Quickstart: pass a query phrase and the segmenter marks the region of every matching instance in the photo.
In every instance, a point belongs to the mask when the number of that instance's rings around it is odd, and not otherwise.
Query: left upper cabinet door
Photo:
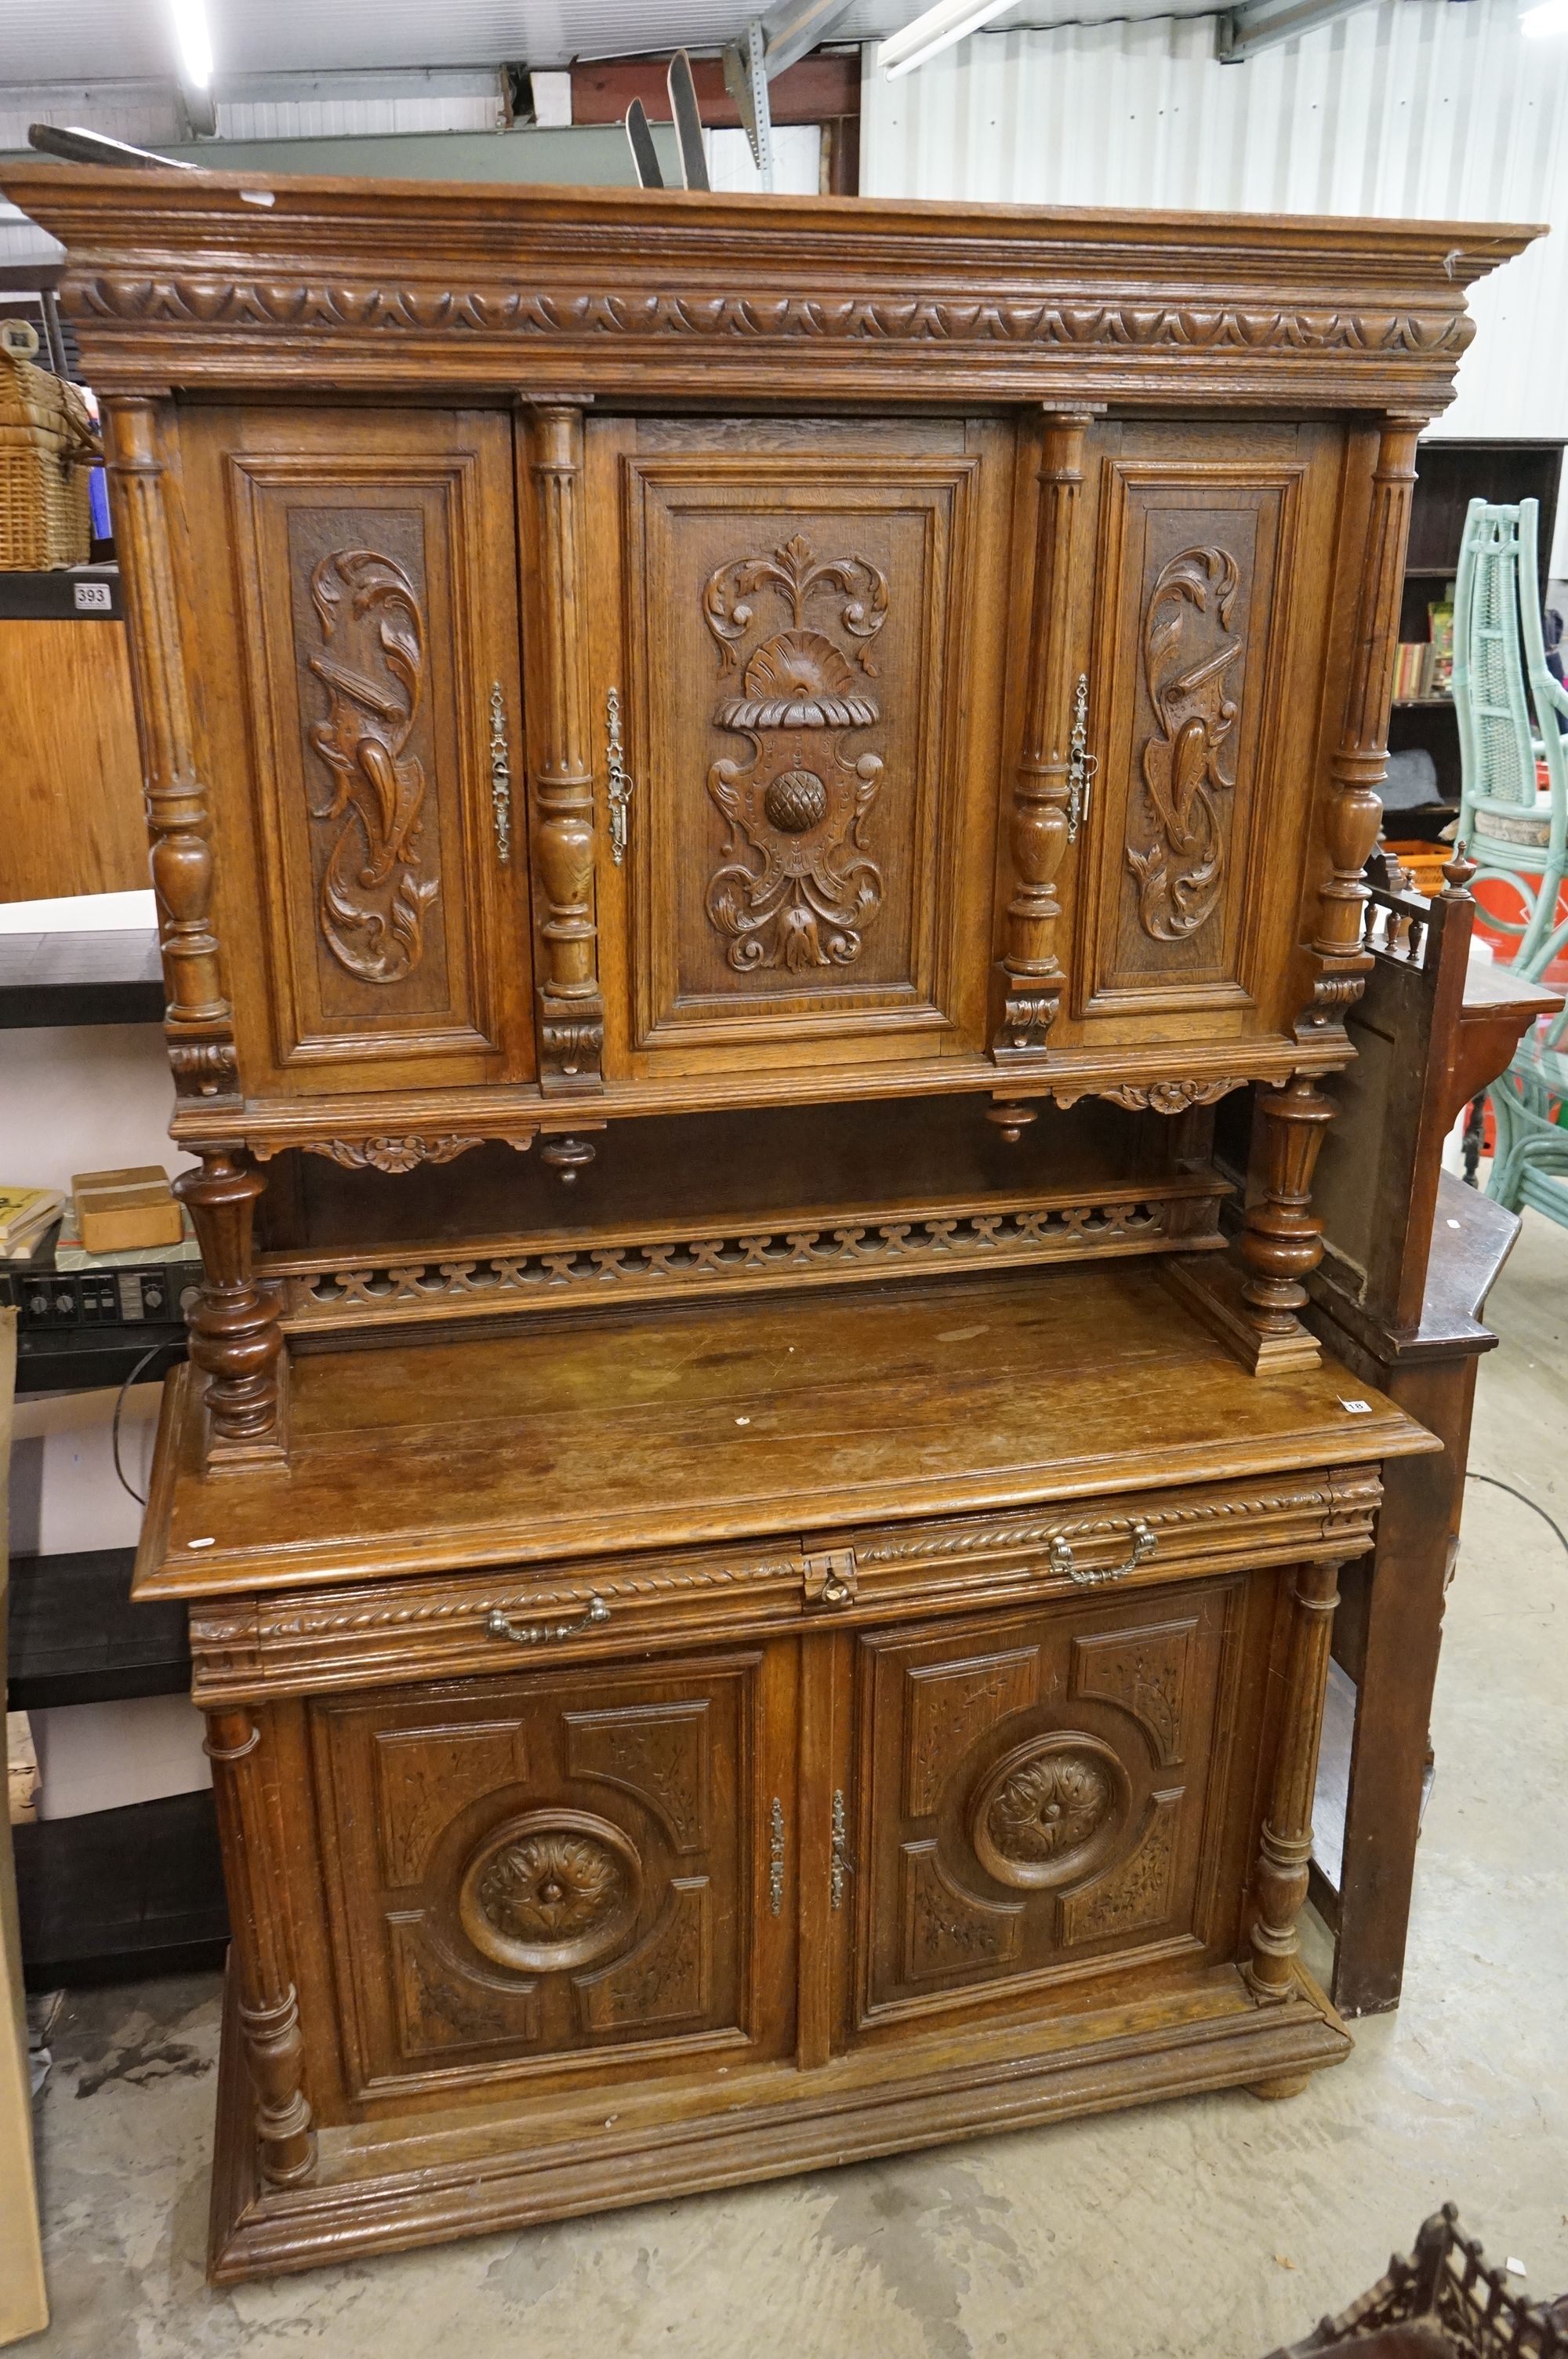
[[[248,1096],[469,1084],[532,1077],[517,614],[514,497],[509,422],[498,413],[243,408],[184,408],[179,430],[187,659],[213,826],[219,929],[234,1003],[243,1085]]]

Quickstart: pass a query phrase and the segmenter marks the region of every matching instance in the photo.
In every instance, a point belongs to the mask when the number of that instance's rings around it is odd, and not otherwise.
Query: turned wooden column
[[[115,543],[124,589],[147,821],[152,841],[150,869],[157,899],[167,992],[165,1031],[178,1093],[206,1098],[232,1096],[237,1088],[232,1014],[221,976],[219,945],[211,929],[212,863],[206,790],[196,771],[168,522],[157,405],[146,399],[122,399],[106,404],[103,425],[108,477],[114,498]]]
[[[534,598],[537,639],[533,669],[543,693],[530,699],[529,728],[534,818],[533,858],[539,901],[538,1028],[541,1089],[554,1094],[595,1091],[602,1087],[603,1006],[598,974],[594,860],[594,799],[586,647],[587,586],[581,575],[583,416],[576,404],[539,404],[530,413],[529,471],[534,489]]]
[[[208,1469],[212,1472],[236,1471],[284,1459],[282,1343],[279,1295],[253,1274],[254,1208],[266,1183],[237,1146],[202,1147],[199,1167],[180,1173],[173,1182],[175,1193],[189,1208],[202,1256],[204,1277],[189,1316],[189,1358],[208,1378]]]
[[[271,1866],[276,1849],[274,1810],[263,1766],[261,1730],[246,1710],[232,1709],[209,1713],[205,1748],[213,1765],[213,1780],[232,1929],[232,1969],[236,1975],[239,2021],[254,2095],[259,2168],[264,2180],[277,2186],[298,2185],[313,2177],[317,2158],[311,2111],[303,2091],[303,2049],[294,1982],[288,1970],[286,1915]]]
[[[1260,1193],[1246,1209],[1239,1250],[1247,1273],[1240,1289],[1246,1315],[1258,1338],[1261,1355],[1278,1364],[1285,1353],[1299,1351],[1306,1364],[1316,1364],[1320,1350],[1296,1315],[1308,1299],[1303,1281],[1321,1261],[1323,1222],[1309,1210],[1313,1175],[1326,1125],[1334,1119],[1335,1108],[1309,1075],[1295,1075],[1283,1088],[1267,1090],[1260,1096],[1261,1150]]]
[[[1251,1954],[1242,1970],[1256,1997],[1262,2002],[1282,2001],[1292,1988],[1294,1962],[1299,1952],[1298,1916],[1306,1897],[1312,1842],[1312,1811],[1328,1669],[1333,1617],[1338,1600],[1336,1563],[1303,1564],[1294,1576],[1293,1610],[1281,1735],[1255,1875],[1256,1915],[1250,1935]],[[1289,2093],[1282,2083],[1269,2093]]]
[[[1014,781],[1009,838],[1014,886],[1007,908],[1003,1006],[993,1038],[993,1055],[999,1062],[1044,1050],[1065,979],[1055,942],[1061,910],[1056,884],[1068,842],[1070,790],[1069,765],[1074,711],[1070,669],[1072,640],[1071,582],[1074,527],[1083,483],[1082,462],[1086,428],[1097,409],[1085,408],[1045,412],[1022,741]]]
[[[1360,996],[1371,962],[1361,942],[1366,890],[1361,873],[1378,838],[1382,816],[1380,792],[1387,775],[1389,723],[1418,437],[1425,417],[1389,416],[1382,424],[1373,483],[1370,514],[1359,568],[1356,630],[1340,742],[1330,766],[1331,792],[1324,821],[1331,874],[1320,889],[1316,929],[1311,947],[1319,962],[1308,1027],[1343,1026],[1345,1009]]]

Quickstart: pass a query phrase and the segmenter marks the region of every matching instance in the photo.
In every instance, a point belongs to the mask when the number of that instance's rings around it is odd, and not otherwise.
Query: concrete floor
[[[733,2359],[738,2347],[824,2359],[1256,2359],[1369,2284],[1445,2196],[1497,2260],[1519,2256],[1537,2299],[1568,2288],[1568,1553],[1541,1516],[1498,1490],[1472,1484],[1434,1715],[1438,1771],[1423,1834],[1404,2002],[1399,2015],[1358,2025],[1355,2055],[1293,2102],[1263,2105],[1241,2093],[1161,2107],[216,2294],[202,2280],[218,2001],[212,1981],[170,1982],[72,1998],[57,2029],[57,2064],[40,2105],[43,2194],[54,2325],[23,2348],[45,2359],[437,2359],[448,2345],[462,2359],[610,2359],[622,2353]],[[1504,1345],[1483,1364],[1472,1467],[1518,1484],[1568,1526],[1568,1236],[1532,1215],[1491,1307]]]

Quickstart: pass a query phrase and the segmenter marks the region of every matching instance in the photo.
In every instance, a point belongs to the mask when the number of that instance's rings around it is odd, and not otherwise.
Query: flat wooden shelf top
[[[1201,1329],[1147,1264],[1119,1263],[1013,1277],[1000,1274],[842,1294],[816,1291],[551,1321],[534,1332],[297,1356],[291,1371],[289,1467],[203,1478],[199,1472],[200,1415],[188,1369],[168,1386],[157,1483],[145,1525],[135,1593],[204,1595],[806,1532],[868,1521],[1010,1507],[1152,1486],[1364,1462],[1438,1447],[1424,1429],[1336,1365],[1255,1379]]]

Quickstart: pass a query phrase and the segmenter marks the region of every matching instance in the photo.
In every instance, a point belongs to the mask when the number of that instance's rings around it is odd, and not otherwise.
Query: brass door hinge
[[[804,1561],[804,1593],[806,1602],[838,1607],[855,1601],[858,1592],[856,1563],[852,1548],[806,1554]]]

